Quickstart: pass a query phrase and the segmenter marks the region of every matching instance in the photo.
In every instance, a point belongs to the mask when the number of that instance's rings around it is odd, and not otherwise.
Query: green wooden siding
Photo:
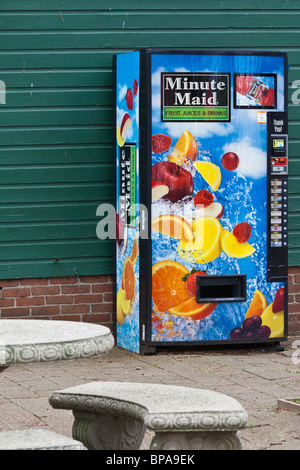
[[[289,214],[289,265],[300,265],[300,105],[291,104],[292,82],[300,79],[300,0],[233,1],[229,0],[190,0],[184,3],[176,0],[160,2],[151,0],[1,0],[0,5],[0,78],[7,86],[7,105],[0,105],[0,278],[44,277],[57,276],[105,274],[113,272],[113,241],[101,241],[96,238],[96,209],[101,202],[113,202],[114,155],[112,67],[112,54],[144,47],[185,47],[271,50],[288,52],[290,68],[289,73],[289,151],[290,155]]]

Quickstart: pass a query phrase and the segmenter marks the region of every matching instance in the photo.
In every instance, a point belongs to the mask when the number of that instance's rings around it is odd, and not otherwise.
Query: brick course
[[[288,300],[289,322],[289,332],[300,332],[300,267],[289,267],[288,286]]]
[[[93,323],[97,323],[112,327],[113,295],[113,275],[107,275],[105,276],[83,276],[78,279],[75,277],[69,277],[41,279],[0,280],[0,318],[26,318],[63,320],[78,321],[88,321]]]
[[[43,279],[0,280],[0,318],[31,318],[79,321],[88,321],[105,325],[112,328],[113,296],[113,275],[103,276],[82,276],[79,280],[75,277],[67,277]],[[289,293],[288,297],[289,307],[289,333],[300,333],[300,267],[291,267],[289,271]]]

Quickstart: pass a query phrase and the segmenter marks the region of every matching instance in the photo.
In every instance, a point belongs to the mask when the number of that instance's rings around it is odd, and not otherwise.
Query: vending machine
[[[116,217],[117,221],[115,334],[117,346],[142,354],[154,353],[158,348],[223,344],[277,345],[287,337],[288,211],[288,177],[287,54],[277,52],[168,49],[148,49],[115,55],[116,101]]]

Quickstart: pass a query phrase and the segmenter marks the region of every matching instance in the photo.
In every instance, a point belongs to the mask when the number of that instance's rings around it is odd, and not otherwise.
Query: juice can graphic
[[[263,77],[257,77],[250,75],[238,75],[236,78],[236,91],[250,100],[256,104],[254,105],[265,107],[273,107],[275,104],[275,93],[274,89],[264,82]]]

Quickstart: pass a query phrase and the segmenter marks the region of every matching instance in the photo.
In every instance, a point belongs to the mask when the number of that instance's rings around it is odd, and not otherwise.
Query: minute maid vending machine
[[[116,253],[116,306],[115,325],[117,346],[143,354],[154,352],[159,348],[174,346],[199,346],[211,344],[238,344],[279,343],[287,337],[287,253],[288,171],[287,56],[283,53],[243,51],[221,51],[149,49],[120,54],[115,57],[116,81],[117,238]]]

